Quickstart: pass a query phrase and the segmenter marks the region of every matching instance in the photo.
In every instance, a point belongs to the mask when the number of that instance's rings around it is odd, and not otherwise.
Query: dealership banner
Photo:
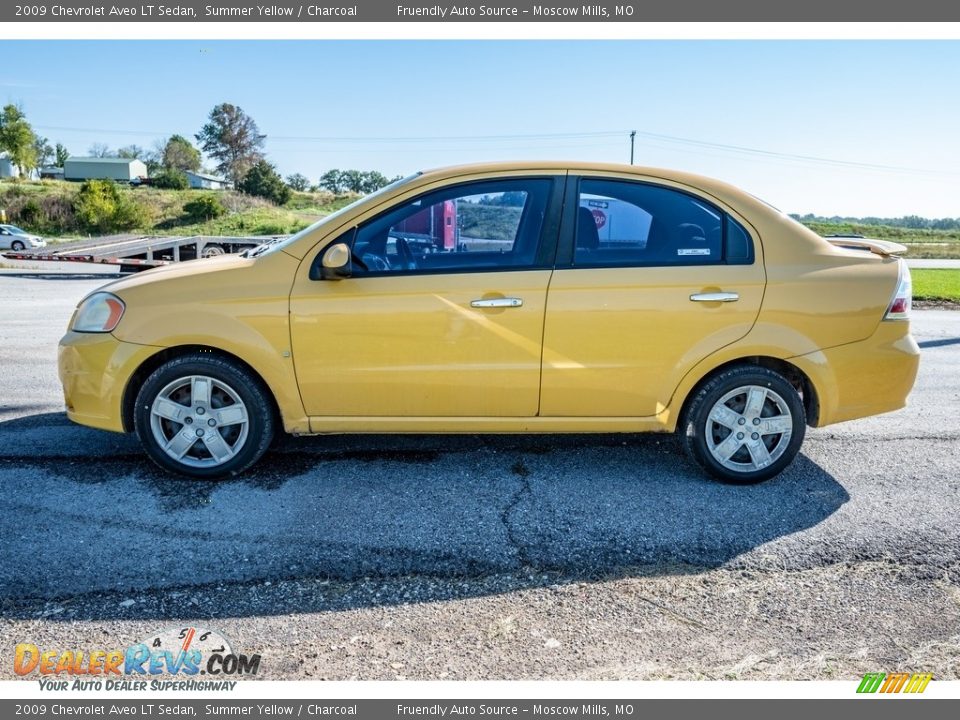
[[[960,19],[960,4],[929,0],[919,0],[909,3],[821,0],[808,0],[803,3],[772,3],[767,0],[684,0],[680,2],[620,2],[582,3],[569,1],[541,2],[502,0],[441,2],[398,0],[329,0],[313,3],[268,3],[261,0],[221,0],[217,2],[190,0],[161,4],[126,1],[100,2],[86,0],[37,1],[0,5],[0,21],[10,22],[267,22],[673,22],[942,22]]]
[[[0,701],[0,718],[28,717],[36,720],[67,717],[122,717],[140,720],[151,718],[219,718],[230,717],[253,718],[281,717],[302,718],[359,717],[365,720],[437,720],[455,718],[531,718],[535,717],[639,720],[643,718],[662,718],[677,715],[695,717],[735,716],[742,720],[758,719],[802,720],[825,715],[856,719],[884,720],[908,716],[913,720],[923,720],[955,716],[956,704],[946,700],[926,700],[913,702],[908,710],[898,702],[867,702],[856,700],[713,700],[701,699],[679,700],[656,699],[644,700],[492,700],[488,699],[448,700],[371,699],[341,700],[260,700],[248,701],[205,699],[161,700],[146,698],[142,700],[64,700]]]

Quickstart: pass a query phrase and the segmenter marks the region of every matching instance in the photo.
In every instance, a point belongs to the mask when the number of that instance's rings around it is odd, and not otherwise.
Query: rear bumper
[[[124,432],[122,413],[123,394],[131,376],[142,363],[161,348],[122,342],[109,333],[79,333],[70,331],[60,341],[58,355],[59,376],[63,387],[65,403],[69,419],[83,425],[111,431]]]
[[[805,373],[814,385],[819,400],[819,411],[815,426],[820,427],[840,422],[889,412],[903,408],[913,387],[919,366],[920,350],[909,332],[909,322],[881,322],[874,334],[868,339],[787,359]]]

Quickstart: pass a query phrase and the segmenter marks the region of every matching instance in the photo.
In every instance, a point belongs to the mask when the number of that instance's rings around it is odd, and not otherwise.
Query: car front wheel
[[[11,245],[11,249],[18,252],[25,250],[25,244],[21,241],[13,241]]]
[[[723,371],[702,386],[691,400],[680,427],[682,442],[687,453],[710,474],[722,481],[739,484],[757,483],[779,474],[791,463],[799,450],[805,434],[806,417],[801,397],[792,384],[778,372],[758,366],[740,366]]]
[[[250,467],[262,456],[271,442],[275,429],[273,406],[267,390],[259,379],[243,366],[230,360],[203,353],[197,353],[174,359],[161,366],[150,375],[138,393],[134,416],[135,429],[148,455],[162,468],[199,479],[217,479],[235,475]]]

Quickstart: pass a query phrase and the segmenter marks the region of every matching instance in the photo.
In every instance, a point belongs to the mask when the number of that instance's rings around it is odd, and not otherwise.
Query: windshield
[[[27,233],[19,227],[11,225],[3,225],[2,227],[7,230],[11,233],[15,234],[26,235]]]
[[[382,195],[417,178],[421,173],[420,172],[397,180],[372,193],[364,196],[336,211],[324,217],[293,235],[288,237],[277,238],[262,244],[243,253],[244,257],[259,257],[282,249],[290,245],[306,235],[326,224],[334,221],[350,212],[360,204]]]

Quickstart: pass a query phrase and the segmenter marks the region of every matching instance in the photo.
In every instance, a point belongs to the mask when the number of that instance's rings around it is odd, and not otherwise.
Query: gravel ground
[[[122,647],[162,627],[193,623],[221,630],[241,650],[263,654],[260,678],[350,679],[676,678],[851,679],[866,671],[924,670],[941,679],[960,678],[960,381],[960,313],[934,310],[915,312],[914,332],[925,353],[910,408],[889,415],[809,432],[802,456],[783,476],[757,487],[737,488],[711,483],[686,462],[668,436],[424,437],[347,436],[285,440],[245,479],[213,485],[174,480],[151,467],[133,438],[74,427],[62,414],[53,348],[77,300],[97,282],[3,277],[0,286],[5,313],[0,332],[0,480],[0,639],[0,677],[10,678],[12,646],[25,640],[49,648]]]

